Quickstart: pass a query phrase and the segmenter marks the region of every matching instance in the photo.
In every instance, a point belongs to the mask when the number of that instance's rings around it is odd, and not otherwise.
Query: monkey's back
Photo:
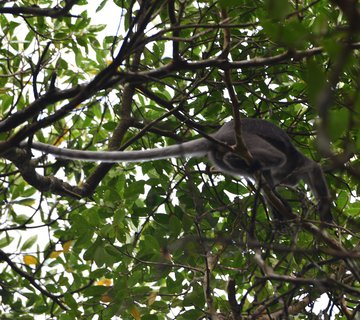
[[[301,154],[294,146],[291,141],[290,137],[281,129],[271,122],[266,120],[261,119],[249,118],[242,118],[241,121],[242,136],[246,145],[246,136],[249,134],[256,135],[262,138],[280,150],[285,151],[286,155],[291,159],[297,157]],[[233,120],[224,124],[213,136],[217,139],[228,143],[230,141],[232,145],[235,145],[236,141],[234,125],[234,121]]]

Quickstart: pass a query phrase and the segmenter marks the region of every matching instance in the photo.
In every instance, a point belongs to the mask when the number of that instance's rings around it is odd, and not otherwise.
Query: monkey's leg
[[[280,212],[273,204],[270,199],[269,199],[265,196],[266,201],[269,207],[271,214],[276,220],[281,221],[285,221],[293,218],[293,215],[292,208],[288,202],[282,197],[280,195],[276,190],[272,190],[273,193],[280,202],[283,207],[283,208]],[[286,211],[286,215],[285,216],[283,212],[282,211]]]
[[[274,175],[286,170],[287,159],[285,154],[261,137],[254,135],[245,135],[246,144],[253,159],[253,163],[248,169],[249,174],[253,175],[257,172],[261,172],[262,181],[258,181],[260,186],[261,187],[272,216],[277,220],[282,221],[297,218],[292,212],[292,208],[286,200],[282,198],[275,188],[278,182],[274,176]],[[231,166],[233,170],[238,170],[244,165],[238,157],[233,157],[227,156],[227,163]]]
[[[267,184],[263,185],[260,181],[259,185],[264,190],[262,191],[271,215],[274,219],[280,221],[284,221],[296,218],[292,211],[292,209],[290,205],[278,192],[272,181],[271,172],[268,170],[262,172],[262,176]]]
[[[333,220],[331,212],[331,198],[325,178],[322,170],[319,164],[307,158],[307,162],[302,173],[302,178],[306,184],[308,184],[311,190],[318,201],[318,207],[320,218],[323,221],[328,222],[332,222]]]
[[[270,170],[271,174],[275,170],[281,169],[287,161],[286,154],[261,137],[256,135],[244,135],[244,139],[246,146],[254,161],[259,163],[260,169],[261,171]]]

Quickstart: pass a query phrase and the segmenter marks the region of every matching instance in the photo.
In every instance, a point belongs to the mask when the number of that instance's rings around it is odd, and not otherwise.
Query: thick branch
[[[68,14],[71,9],[78,1],[79,0],[66,0],[68,1],[63,1],[65,2],[65,6],[63,8],[59,7],[49,8],[41,8],[36,6],[26,7],[15,7],[17,6],[9,7],[0,7],[0,14],[26,15],[37,16],[42,16],[56,18],[64,16],[68,16],[70,14]]]
[[[161,78],[169,76],[176,72],[188,70],[196,70],[211,67],[217,67],[224,70],[242,68],[271,65],[288,62],[289,60],[296,61],[311,56],[322,53],[323,48],[319,47],[303,51],[296,51],[288,52],[271,57],[261,58],[231,62],[224,59],[213,58],[195,62],[186,62],[182,61],[172,62],[160,68],[148,71],[128,71],[120,72],[111,77],[114,68],[106,68],[87,85],[80,86],[64,91],[58,91],[53,97],[46,95],[33,103],[30,107],[16,113],[15,119],[9,118],[0,123],[0,132],[6,131],[12,128],[30,118],[51,104],[61,100],[74,97],[74,99],[53,114],[19,131],[11,140],[14,145],[39,130],[63,118],[70,111],[90,97],[96,92],[102,89],[110,88],[121,83],[135,83],[148,82],[156,78]],[[0,143],[0,152],[11,146],[3,143]],[[351,45],[352,49],[360,48],[360,43]],[[105,82],[104,79],[110,79]]]
[[[30,156],[24,149],[14,148],[9,151],[3,154],[3,157],[11,161],[18,169],[24,180],[41,192],[49,192],[60,195],[67,196],[74,198],[80,199],[81,197],[79,188],[71,186],[71,185],[53,176],[42,176],[36,172],[36,163],[30,159]]]

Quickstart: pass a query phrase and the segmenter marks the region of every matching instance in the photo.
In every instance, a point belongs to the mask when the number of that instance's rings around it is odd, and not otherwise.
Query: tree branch
[[[62,308],[64,310],[69,310],[69,308],[64,305],[59,299],[58,297],[52,294],[46,290],[41,287],[35,280],[34,278],[27,273],[16,266],[16,265],[9,257],[5,252],[0,249],[0,261],[4,261],[10,266],[13,271],[25,279],[29,281],[31,285],[37,289],[44,295],[49,298]]]

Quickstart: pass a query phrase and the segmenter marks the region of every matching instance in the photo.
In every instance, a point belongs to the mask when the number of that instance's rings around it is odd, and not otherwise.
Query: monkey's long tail
[[[113,163],[118,162],[139,162],[163,159],[175,157],[198,157],[206,155],[210,148],[211,144],[206,138],[201,138],[195,140],[176,145],[161,148],[157,148],[145,150],[127,151],[88,151],[62,148],[38,142],[34,142],[29,145],[26,141],[20,142],[20,147],[26,148],[28,146],[39,151],[50,154],[60,158],[87,161],[96,161]]]

